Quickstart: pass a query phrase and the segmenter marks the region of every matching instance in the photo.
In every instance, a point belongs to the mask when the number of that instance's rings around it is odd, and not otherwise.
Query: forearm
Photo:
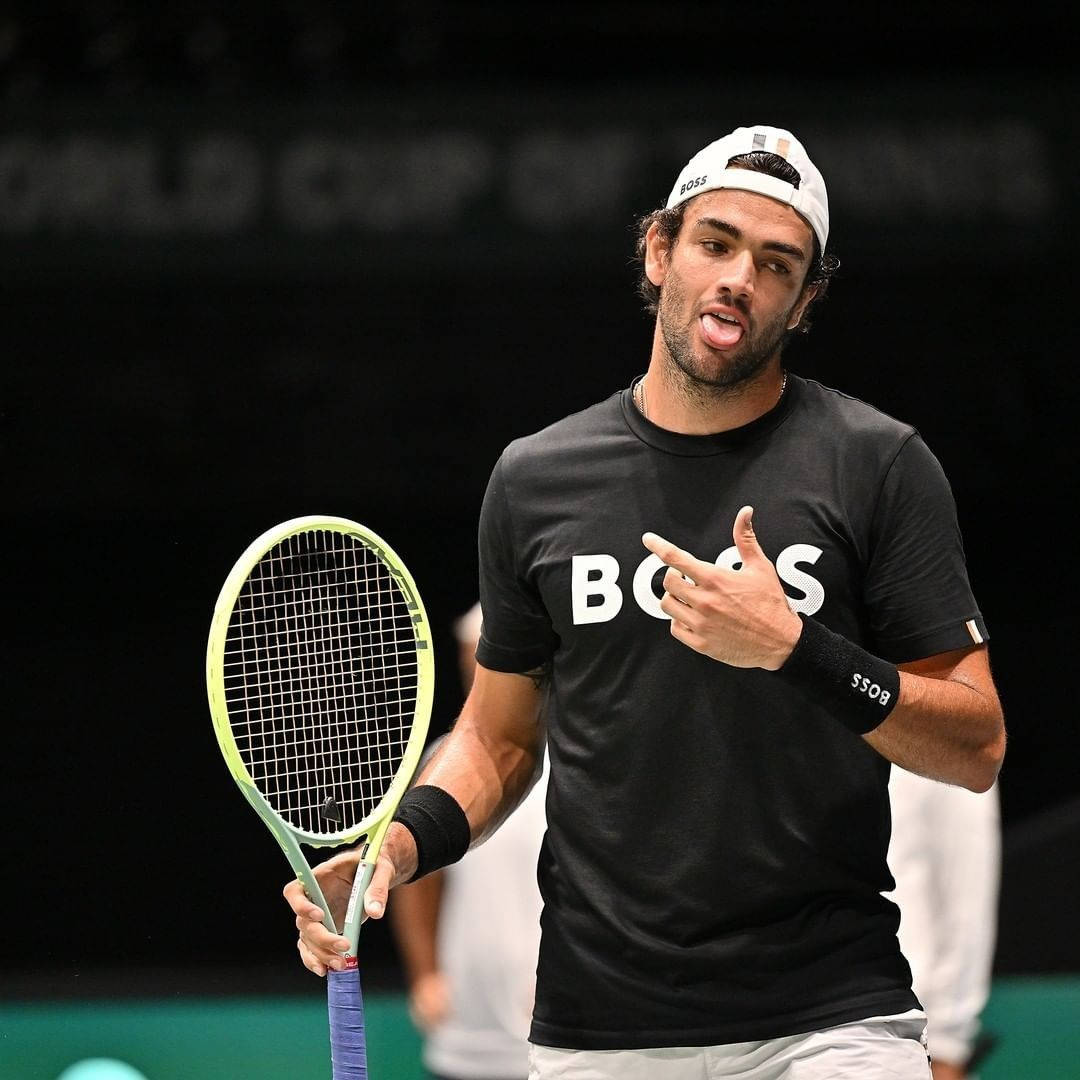
[[[537,779],[542,763],[542,748],[535,739],[516,740],[504,738],[493,738],[483,730],[476,716],[466,709],[439,751],[417,782],[442,787],[460,804],[469,822],[472,847],[484,841],[522,801]]]
[[[860,735],[890,761],[914,773],[979,792],[988,790],[996,778],[1005,749],[1004,723],[985,645],[948,651],[896,666],[813,620],[805,619],[783,628],[769,663],[786,682],[832,713],[835,719]]]
[[[917,774],[979,792],[987,791],[996,779],[1005,749],[1005,731],[1001,707],[990,677],[984,650],[946,654],[900,667],[900,690],[897,704],[881,724],[863,736],[870,745],[895,764]]]
[[[482,842],[522,800],[538,776],[542,765],[543,739],[541,708],[545,693],[542,683],[529,675],[493,672],[478,665],[472,688],[459,719],[422,771],[398,810],[402,817],[409,799],[427,804],[423,810],[418,804],[411,822],[395,821],[388,832],[386,840],[395,869],[395,884],[458,859],[468,847]],[[421,831],[426,834],[421,861],[416,853]]]

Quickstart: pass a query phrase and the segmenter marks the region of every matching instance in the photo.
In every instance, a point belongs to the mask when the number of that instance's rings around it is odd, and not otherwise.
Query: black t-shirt
[[[864,741],[769,671],[736,669],[702,656],[673,638],[658,604],[663,570],[639,539],[652,530],[700,558],[736,566],[731,526],[740,507],[753,504],[757,541],[775,565],[793,607],[893,663],[909,661],[985,640],[988,634],[970,590],[952,494],[939,464],[913,428],[818,383],[791,376],[779,406],[744,428],[711,436],[686,436],[663,430],[640,416],[627,390],[507,447],[491,475],[479,527],[483,632],[476,657],[488,669],[520,673],[550,662],[548,827],[538,865],[544,908],[532,1042],[585,1049],[714,1044],[778,1037],[918,1006],[896,938],[898,909],[880,894],[894,885],[885,861],[891,823],[887,787],[890,764]]]

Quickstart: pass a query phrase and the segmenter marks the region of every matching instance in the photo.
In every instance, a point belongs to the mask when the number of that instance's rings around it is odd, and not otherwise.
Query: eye
[[[706,239],[702,241],[703,246],[711,253],[718,254],[724,253],[727,249],[727,246],[724,241],[716,239]]]
[[[785,275],[790,274],[791,270],[786,264],[776,261],[769,261],[764,264],[766,269],[768,269],[778,274]]]

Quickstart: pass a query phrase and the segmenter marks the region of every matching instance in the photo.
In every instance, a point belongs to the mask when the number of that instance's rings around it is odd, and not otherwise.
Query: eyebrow
[[[714,217],[701,217],[694,224],[699,227],[704,226],[727,234],[736,240],[741,239],[743,234],[739,228],[730,223]],[[797,260],[806,262],[807,256],[803,249],[797,246],[777,241],[767,241],[762,245],[764,249],[791,256]]]

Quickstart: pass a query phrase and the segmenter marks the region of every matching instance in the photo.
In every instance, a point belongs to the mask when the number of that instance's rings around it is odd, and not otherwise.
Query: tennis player
[[[793,133],[758,124],[736,130],[700,150],[678,175],[666,205],[641,222],[642,287],[657,316],[648,370],[610,398],[507,446],[493,470],[482,508],[479,538],[483,627],[475,683],[453,732],[400,805],[365,901],[369,915],[382,915],[389,887],[454,861],[491,832],[532,785],[542,758],[541,702],[547,689],[548,828],[538,866],[544,909],[530,1055],[531,1077],[576,1080],[825,1080],[929,1077],[922,1010],[897,941],[898,910],[882,893],[893,885],[887,865],[890,763],[979,793],[993,786],[1005,750],[1004,721],[988,663],[986,626],[970,588],[952,492],[935,456],[914,429],[853,398],[785,370],[783,352],[829,284],[828,205],[824,180]],[[297,917],[303,962],[318,973],[338,964],[343,941],[320,925],[320,913],[294,882],[284,892]],[[331,906],[343,905],[357,855],[345,853],[319,869]]]

